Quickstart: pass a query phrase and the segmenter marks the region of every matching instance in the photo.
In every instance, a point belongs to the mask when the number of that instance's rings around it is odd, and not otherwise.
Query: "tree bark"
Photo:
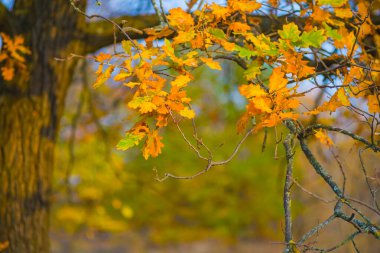
[[[74,40],[75,34],[84,22],[84,18],[76,14],[67,0],[17,0],[13,11],[17,26],[12,28],[26,39],[26,45],[31,49],[32,54],[28,60],[27,77],[19,76],[10,83],[0,82],[0,243],[8,242],[9,246],[4,252],[11,252],[40,253],[49,252],[49,206],[51,195],[51,180],[54,163],[54,148],[67,90],[71,82],[72,75],[76,62],[75,60],[60,62],[55,61],[54,57],[65,57],[72,52],[80,53],[84,51],[84,41]]]

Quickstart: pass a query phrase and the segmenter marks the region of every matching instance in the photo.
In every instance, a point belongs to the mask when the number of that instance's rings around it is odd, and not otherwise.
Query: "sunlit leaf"
[[[206,58],[202,57],[199,59],[204,62],[206,65],[212,69],[218,70],[222,70],[222,69],[219,63],[210,58]]]
[[[297,25],[293,23],[289,23],[289,24],[284,25],[282,30],[278,31],[278,33],[282,39],[289,40],[292,42],[296,42],[300,40],[300,32]]]
[[[194,118],[195,116],[195,112],[193,110],[189,109],[186,106],[183,110],[179,111],[179,114],[184,117],[190,119]]]

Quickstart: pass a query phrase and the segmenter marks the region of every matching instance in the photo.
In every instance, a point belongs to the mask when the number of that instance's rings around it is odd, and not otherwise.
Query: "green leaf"
[[[210,28],[209,31],[209,33],[213,35],[218,38],[225,39],[226,37],[226,36],[223,30],[216,28]]]
[[[121,43],[122,47],[126,54],[127,53],[129,55],[131,55],[132,49],[131,51],[132,47],[132,42],[130,41],[123,40]]]
[[[252,56],[256,56],[257,54],[257,52],[249,50],[249,49],[235,45],[235,50],[239,52],[239,57],[250,59]]]
[[[117,150],[121,150],[124,151],[139,144],[139,143],[142,138],[141,136],[134,135],[130,133],[126,133],[126,134],[125,138],[121,139],[118,143],[116,147]]]
[[[169,52],[170,53],[174,55],[174,49],[171,43],[168,39],[165,38],[164,41],[165,46],[166,46]]]
[[[283,30],[280,30],[278,33],[282,39],[286,39],[292,41],[290,42],[295,42],[299,41],[300,37],[300,32],[297,25],[293,23],[290,23],[283,26]]]
[[[256,76],[261,74],[261,68],[260,70],[261,65],[256,61],[253,61],[246,71],[244,72],[244,76],[245,76],[247,80],[251,80],[256,78]]]
[[[326,31],[326,35],[331,38],[335,40],[340,40],[342,39],[342,35],[339,34],[337,30],[333,29],[328,25],[325,23],[323,23],[324,27]]]
[[[151,96],[146,96],[140,97],[136,96],[128,103],[128,107],[132,108],[133,109],[139,109],[139,112],[142,113],[146,113],[151,112],[156,109],[157,109],[157,106],[153,103],[151,102],[152,98]]]
[[[317,3],[319,5],[330,5],[334,7],[339,7],[347,3],[349,1],[347,0],[318,0]]]
[[[319,48],[321,45],[327,38],[324,34],[324,30],[317,30],[315,27],[314,29],[308,32],[304,32],[301,37],[303,47],[307,47],[312,46],[316,48]]]

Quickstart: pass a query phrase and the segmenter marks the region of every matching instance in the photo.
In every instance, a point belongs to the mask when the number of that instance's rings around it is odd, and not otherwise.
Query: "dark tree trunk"
[[[114,39],[112,26],[107,22],[100,22],[90,25],[86,24],[84,16],[78,14],[70,5],[70,0],[15,0],[14,8],[8,12],[0,2],[0,32],[4,32],[10,35],[21,35],[26,39],[26,44],[32,52],[31,56],[27,59],[27,77],[19,75],[11,83],[2,81],[0,76],[0,243],[8,242],[9,246],[4,252],[17,253],[42,253],[49,252],[49,208],[51,196],[51,180],[54,164],[54,149],[58,131],[59,122],[63,112],[65,98],[77,60],[71,59],[61,62],[54,58],[66,58],[72,53],[84,55],[112,43]],[[157,17],[156,16],[123,17],[131,26],[141,29],[159,24]],[[86,0],[74,1],[83,10],[86,5]],[[145,35],[131,34],[131,38],[145,37]],[[122,38],[118,35],[118,41]]]
[[[32,54],[28,60],[28,78],[18,77],[11,83],[0,82],[0,243],[8,241],[10,246],[4,252],[27,253],[40,253],[49,252],[49,230],[48,221],[52,173],[54,165],[54,148],[58,131],[59,121],[63,111],[66,92],[71,82],[72,73],[76,63],[75,59],[59,63],[54,57],[66,57],[71,53],[84,53],[84,42],[75,39],[81,25],[84,25],[84,18],[78,15],[70,6],[68,0],[16,0],[13,12],[16,25],[12,30],[26,38],[26,45],[31,49]]]

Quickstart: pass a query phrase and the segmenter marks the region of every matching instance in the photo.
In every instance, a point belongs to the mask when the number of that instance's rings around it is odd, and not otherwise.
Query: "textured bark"
[[[79,26],[84,23],[84,19],[76,14],[71,8],[67,0],[17,0],[13,13],[18,24],[12,28],[25,37],[27,46],[31,49],[32,54],[28,60],[28,78],[19,76],[11,83],[0,82],[0,242],[9,242],[9,246],[4,252],[11,252],[40,253],[49,252],[49,207],[51,191],[51,178],[54,165],[54,147],[60,119],[63,111],[66,92],[71,82],[71,78],[76,61],[56,62],[53,57],[65,57],[71,52],[82,53],[84,42],[74,39]]]

